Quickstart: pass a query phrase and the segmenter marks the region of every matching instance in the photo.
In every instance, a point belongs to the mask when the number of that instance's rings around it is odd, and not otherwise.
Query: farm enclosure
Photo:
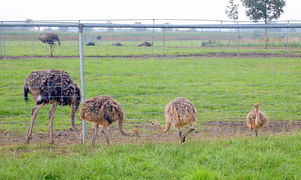
[[[147,137],[158,134],[149,124],[156,119],[164,123],[164,106],[171,100],[177,97],[186,97],[192,101],[197,108],[198,113],[196,126],[200,129],[205,129],[213,124],[219,124],[211,129],[214,133],[219,128],[231,129],[231,125],[221,125],[227,122],[233,126],[237,122],[242,123],[234,132],[242,133],[248,130],[243,125],[247,112],[252,108],[252,104],[256,102],[262,103],[262,109],[270,117],[272,122],[286,121],[287,125],[277,127],[276,132],[282,131],[299,130],[301,117],[300,89],[301,71],[301,49],[299,43],[300,34],[299,29],[279,29],[275,32],[270,32],[270,46],[267,50],[263,48],[264,42],[261,37],[264,29],[248,30],[241,31],[238,37],[236,30],[218,29],[159,29],[134,29],[114,28],[110,29],[96,28],[86,28],[84,32],[84,43],[95,42],[95,46],[84,46],[85,66],[85,98],[89,99],[102,94],[109,95],[116,99],[125,110],[126,120],[126,129],[137,127],[141,128],[141,134]],[[28,104],[23,101],[23,84],[26,77],[32,70],[53,69],[62,69],[68,72],[75,81],[80,85],[80,69],[78,43],[78,33],[56,29],[45,29],[40,33],[55,32],[61,37],[62,44],[54,49],[54,57],[50,58],[48,45],[44,45],[36,39],[37,29],[26,30],[6,29],[2,26],[0,89],[1,96],[0,113],[0,133],[4,133],[0,140],[9,141],[17,132],[24,134],[28,126],[31,110],[34,105],[32,98]],[[59,107],[56,112],[55,123],[55,130],[69,129],[69,107]],[[35,132],[44,134],[48,125],[48,106],[41,110],[34,128]],[[143,41],[154,42],[152,47],[137,47]],[[17,136],[17,142],[22,141],[21,136]],[[124,46],[112,46],[118,42]],[[77,125],[81,124],[77,117]],[[97,40],[98,34],[102,39]],[[34,135],[34,139],[39,138]]]

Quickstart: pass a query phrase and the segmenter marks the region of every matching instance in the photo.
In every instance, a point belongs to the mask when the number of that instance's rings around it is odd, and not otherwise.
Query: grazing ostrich
[[[59,45],[61,44],[60,41],[60,39],[58,35],[53,33],[48,33],[44,35],[40,35],[39,33],[40,33],[40,30],[38,34],[37,37],[42,43],[46,43],[49,44],[50,48],[50,54],[51,58],[53,55],[53,51],[56,45],[55,41],[56,42],[57,41]]]
[[[53,123],[55,111],[58,105],[67,105],[71,106],[71,124],[72,128],[76,133],[80,133],[80,131],[75,125],[74,119],[80,103],[80,89],[78,85],[74,82],[68,73],[62,70],[48,69],[50,70],[38,71],[34,71],[29,74],[25,81],[24,86],[24,95],[25,101],[28,101],[28,93],[34,96],[36,106],[32,110],[32,115],[30,123],[25,142],[28,144],[30,142],[32,133],[33,125],[40,108],[47,104],[52,104],[49,114],[49,128],[48,133],[49,139],[49,143],[53,143]]]
[[[269,119],[267,115],[266,115],[260,110],[259,109],[260,104],[259,103],[255,103],[254,105],[255,109],[251,110],[248,114],[246,118],[247,125],[250,129],[255,131],[256,138],[258,135],[258,130],[262,127],[269,122]]]
[[[95,42],[89,42],[85,44],[87,45],[85,46],[95,46]]]
[[[101,40],[103,38],[99,35],[97,36],[96,37],[97,40]]]
[[[138,136],[138,130],[134,130],[130,133],[126,132],[124,132],[123,127],[122,129],[124,118],[124,113],[122,108],[121,107],[114,99],[109,96],[98,96],[94,98],[83,103],[81,108],[80,111],[80,115],[81,119],[90,122],[94,124],[94,127],[92,133],[92,146],[95,146],[95,142],[98,130],[99,125],[103,126],[102,132],[104,133],[106,140],[107,144],[110,144],[108,128],[113,122],[118,121],[118,123],[119,129],[122,135],[129,136]]]
[[[123,46],[123,44],[118,42],[116,43],[112,43],[112,46]]]
[[[141,46],[148,47],[152,46],[152,43],[147,42],[143,42],[145,43],[140,43],[142,44],[138,45],[138,47],[143,47]]]
[[[165,108],[165,118],[166,124],[164,129],[161,127],[158,121],[155,121],[151,124],[158,127],[161,132],[167,132],[170,128],[173,124],[176,129],[177,127],[180,143],[186,142],[185,141],[185,139],[188,134],[195,130],[195,128],[193,125],[194,121],[195,123],[196,115],[196,110],[193,104],[187,99],[182,97],[179,97],[167,104]],[[181,130],[179,128],[188,125],[190,125],[190,127],[183,135]]]

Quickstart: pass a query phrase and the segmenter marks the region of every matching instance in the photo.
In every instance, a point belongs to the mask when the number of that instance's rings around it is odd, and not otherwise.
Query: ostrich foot
[[[29,144],[31,139],[33,138],[29,136],[27,136],[25,142],[25,144]]]
[[[52,139],[47,142],[50,144],[54,144],[54,140]]]

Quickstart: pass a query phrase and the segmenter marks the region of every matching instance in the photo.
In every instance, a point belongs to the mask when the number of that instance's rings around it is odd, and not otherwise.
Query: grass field
[[[85,46],[84,51],[86,56],[129,56],[154,55],[158,56],[163,55],[198,55],[223,54],[234,54],[239,53],[243,54],[247,53],[256,54],[265,54],[288,55],[296,55],[300,56],[301,52],[300,48],[287,48],[280,44],[275,43],[272,48],[264,49],[264,42],[260,42],[256,41],[243,45],[239,48],[237,48],[237,44],[229,41],[223,41],[220,43],[213,41],[189,40],[172,40],[164,42],[161,40],[156,41],[154,47],[137,47],[142,41],[121,41],[125,46],[116,47],[111,44],[119,41],[109,40],[111,41],[100,41],[96,42],[96,46]],[[46,56],[50,55],[49,44],[43,44],[38,41],[7,41],[5,44],[5,50],[2,55],[5,56]],[[56,47],[54,51],[54,56],[79,56],[78,47],[78,41],[63,41],[61,45]],[[203,48],[202,46],[202,42],[206,44]]]
[[[202,122],[219,120],[224,121],[243,121],[253,102],[261,102],[263,110],[270,116],[271,120],[301,120],[301,97],[299,92],[301,79],[301,62],[299,58],[220,58],[186,57],[184,58],[153,58],[139,59],[117,58],[86,58],[85,64],[86,80],[86,99],[104,94],[113,96],[124,108],[128,121],[137,122],[149,122],[155,118],[163,123],[164,117],[163,113],[165,104],[176,97],[183,96],[188,98],[197,106],[198,116],[198,122]],[[20,127],[27,127],[33,102],[25,103],[23,99],[23,82],[27,75],[34,70],[53,68],[66,70],[79,85],[80,83],[78,59],[63,59],[48,58],[44,59],[0,60],[1,69],[0,92],[1,97],[0,112],[0,124],[5,129],[20,129]],[[57,128],[64,128],[69,127],[69,107],[58,107],[55,124]],[[48,108],[43,108],[37,120],[39,122],[36,127],[42,129],[47,127]]]
[[[7,147],[0,147],[0,179],[107,179],[182,179],[186,180],[211,179],[282,179],[301,179],[301,133],[296,134],[279,136],[264,136],[257,138],[208,139],[208,140],[189,141],[184,144],[164,143],[166,144],[133,144],[109,146],[100,145],[94,150],[89,146],[79,145],[64,147],[54,146],[43,144],[26,146],[22,145]]]

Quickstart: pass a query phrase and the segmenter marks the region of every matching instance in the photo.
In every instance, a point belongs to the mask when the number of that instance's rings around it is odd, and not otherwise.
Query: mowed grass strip
[[[98,95],[110,95],[118,101],[124,109],[127,121],[134,122],[150,122],[155,119],[164,122],[164,107],[171,100],[180,96],[190,99],[196,106],[198,113],[197,123],[216,120],[225,121],[244,121],[246,115],[254,102],[262,102],[262,110],[273,120],[301,120],[301,95],[299,91],[301,84],[301,62],[299,58],[210,58],[189,57],[185,58],[151,58],[139,59],[117,58],[85,58],[86,99],[92,98]],[[30,119],[31,110],[34,105],[33,97],[28,104],[23,101],[23,83],[28,74],[33,70],[56,69],[62,69],[68,72],[80,86],[79,60],[75,58],[60,59],[50,58],[42,58],[40,59],[24,59],[16,60],[3,58],[0,62],[0,121],[1,129],[9,129],[26,130]],[[69,107],[59,107],[56,112],[55,121],[55,128],[69,128]],[[51,105],[46,105],[41,111],[37,119],[36,129],[46,130],[48,125],[48,112]]]
[[[189,141],[182,144],[175,143],[153,144],[133,144],[109,146],[103,145],[99,145],[93,150],[90,145],[75,145],[66,147],[43,144],[37,145],[21,145],[9,147],[0,147],[0,169],[1,179],[113,179],[301,179],[301,133],[296,134],[277,136],[262,136],[258,138],[248,138],[214,139]]]

